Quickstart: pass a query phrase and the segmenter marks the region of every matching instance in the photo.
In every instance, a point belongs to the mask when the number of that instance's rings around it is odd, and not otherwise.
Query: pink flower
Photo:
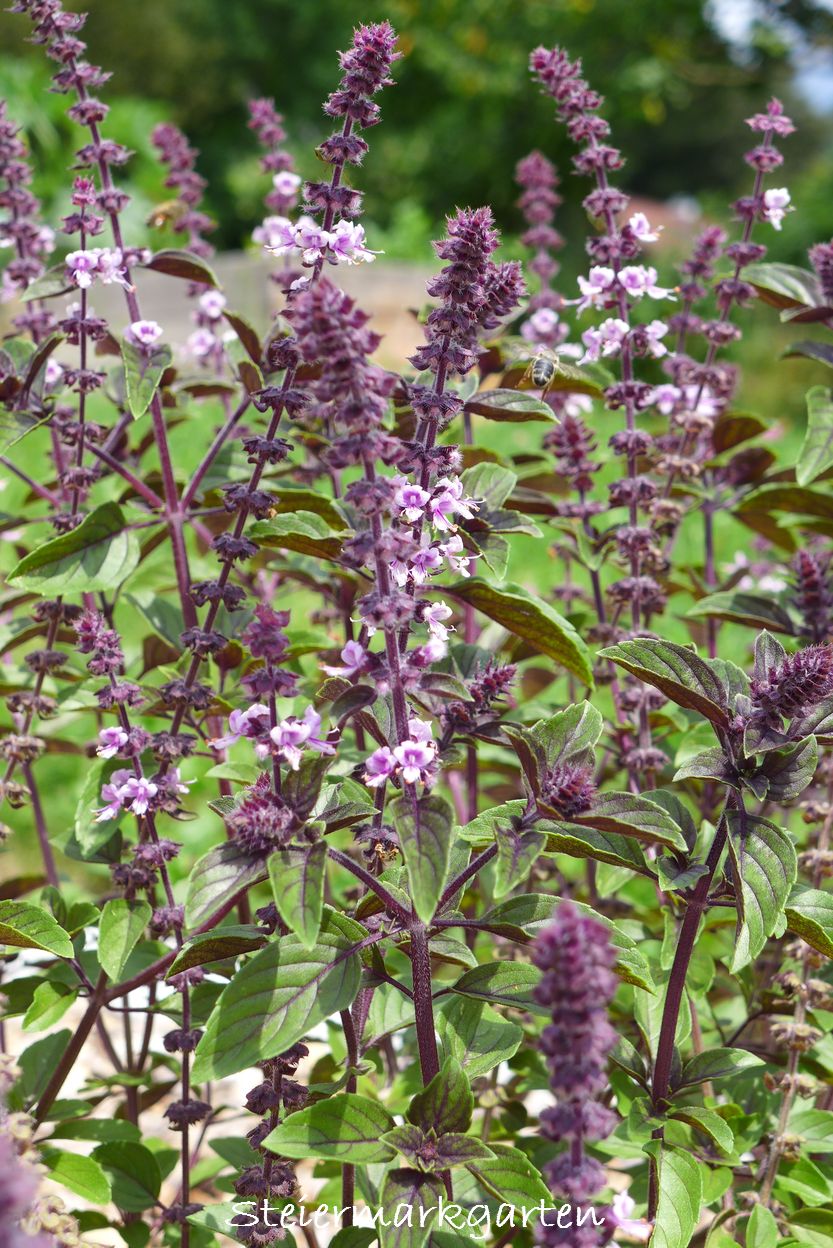
[[[321,665],[321,670],[330,675],[348,677],[356,675],[364,669],[367,658],[367,652],[358,642],[351,640],[346,643],[340,653],[344,666],[339,667],[335,666]]]
[[[128,289],[132,289],[124,271],[122,254],[119,249],[97,249],[98,260],[97,265],[97,275],[103,284],[116,283]]]
[[[781,231],[781,224],[788,211],[792,211],[790,191],[786,188],[770,188],[764,192],[764,207],[762,215],[777,231]]]
[[[125,332],[125,339],[136,347],[147,350],[153,347],[161,337],[164,331],[157,322],[149,320],[139,320],[132,323]]]
[[[383,785],[396,769],[396,759],[390,749],[386,746],[382,746],[373,752],[365,761],[364,781],[367,786],[375,788]]]
[[[429,507],[432,522],[434,526],[442,531],[450,531],[455,527],[448,518],[456,513],[469,520],[478,509],[475,500],[463,497],[463,485],[459,478],[442,478],[437,484],[434,495],[430,500]]]
[[[44,374],[44,385],[48,388],[53,388],[60,384],[64,375],[64,370],[60,364],[51,356],[47,362]]]
[[[200,312],[210,320],[218,320],[222,315],[224,309],[227,303],[225,296],[219,291],[215,290],[208,290],[201,295],[198,301]]]
[[[577,310],[582,311],[588,307],[602,307],[609,296],[615,280],[615,275],[613,269],[606,266],[594,266],[590,269],[587,279],[579,275],[578,282],[582,297],[578,302]]]
[[[222,737],[213,739],[209,743],[213,748],[219,750],[228,748],[236,743],[242,737],[255,738],[265,733],[269,720],[269,708],[264,704],[257,703],[243,711],[235,709],[229,715],[229,733]]]
[[[100,757],[108,759],[116,755],[119,751],[129,740],[128,734],[120,727],[103,728],[98,732],[99,744],[95,753]]]
[[[401,510],[402,516],[412,524],[423,517],[425,507],[430,497],[429,492],[411,483],[404,477],[399,477],[394,479],[399,486],[394,495],[394,502]]]
[[[280,195],[288,197],[294,195],[298,190],[301,184],[302,179],[299,175],[288,170],[282,170],[274,175],[273,180],[273,187]]]
[[[431,573],[439,571],[443,565],[443,555],[442,548],[430,544],[430,540],[427,533],[423,532],[421,539],[421,547],[411,558],[410,576],[414,583],[418,585],[424,584],[428,579]]]
[[[628,223],[631,232],[635,238],[644,243],[657,241],[660,233],[663,227],[651,227],[646,214],[638,212],[631,216]]]
[[[598,360],[600,356],[608,357],[618,354],[630,329],[626,321],[618,318],[608,318],[595,330],[591,329],[584,332],[581,336],[586,348],[581,362],[585,362]]]
[[[288,254],[296,249],[296,228],[289,218],[281,216],[267,216],[261,225],[255,228],[252,235],[254,241],[262,245],[274,255],[281,256]]]

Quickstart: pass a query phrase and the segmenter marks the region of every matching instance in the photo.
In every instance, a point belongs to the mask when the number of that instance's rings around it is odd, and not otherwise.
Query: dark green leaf
[[[802,741],[783,750],[772,750],[765,754],[763,764],[756,774],[767,781],[766,795],[769,800],[781,802],[791,801],[801,793],[813,780],[818,764],[818,746],[814,736],[809,736]]]
[[[448,877],[453,823],[453,812],[447,802],[439,796],[429,796],[416,799],[407,794],[394,799],[390,808],[404,858],[415,912],[423,922],[429,922],[432,918]]]
[[[799,486],[808,486],[833,465],[833,393],[825,386],[814,386],[806,394],[807,412],[807,426],[805,438],[796,463],[796,480]]]
[[[600,657],[608,658],[647,683],[657,688],[678,705],[698,712],[720,727],[726,727],[728,723],[725,688],[716,674],[693,650],[670,642],[654,639],[637,639],[606,648],[599,652]]]
[[[495,1004],[510,1006],[541,1014],[547,1011],[534,1000],[533,991],[541,976],[535,968],[525,963],[511,962],[489,962],[466,972],[451,986],[453,991],[469,997]]]
[[[503,1018],[481,1000],[451,995],[438,1002],[436,1021],[442,1057],[456,1059],[472,1079],[487,1073],[500,1063],[514,1056],[523,1039],[523,1028]]]
[[[444,591],[463,601],[498,623],[513,635],[526,641],[539,652],[555,660],[589,687],[593,686],[592,665],[588,648],[571,624],[548,604],[516,585],[508,584],[499,588],[480,578],[470,578],[446,587]]]
[[[78,527],[43,544],[24,557],[6,578],[18,587],[52,597],[62,595],[77,596],[83,593],[116,589],[129,575],[139,562],[140,548],[136,534],[126,529],[123,513],[115,503],[107,502],[91,511]]]
[[[669,1118],[685,1123],[693,1129],[703,1134],[725,1155],[731,1154],[734,1148],[734,1134],[729,1124],[714,1110],[697,1106],[684,1106],[671,1109]]]
[[[818,889],[796,886],[790,895],[785,907],[788,928],[813,948],[828,958],[833,958],[833,895]]]
[[[159,1163],[153,1153],[143,1145],[129,1141],[118,1141],[104,1144],[93,1151],[92,1157],[103,1169],[110,1178],[113,1202],[124,1212],[141,1212],[154,1206],[159,1196],[162,1179]]]
[[[367,1164],[390,1161],[394,1150],[382,1142],[381,1137],[393,1127],[393,1120],[385,1108],[376,1101],[356,1094],[344,1093],[327,1098],[288,1116],[264,1139],[263,1148],[291,1159],[314,1158],[328,1158],[348,1163]]]
[[[688,1061],[683,1068],[678,1084],[681,1088],[732,1076],[749,1068],[762,1065],[762,1060],[755,1055],[742,1049],[722,1048],[714,1048],[697,1055]]]
[[[763,301],[777,308],[796,308],[805,305],[814,305],[822,302],[818,279],[813,272],[794,265],[779,263],[760,263],[747,266],[744,272],[744,278],[754,286]]]
[[[828,365],[833,368],[833,345],[813,340],[805,340],[793,344],[783,353],[787,357],[805,357]]]
[[[659,844],[684,851],[688,848],[681,831],[666,810],[646,797],[626,792],[603,792],[597,794],[589,811],[572,816],[570,824],[592,827],[602,832],[630,836],[646,843]]]
[[[294,934],[278,938],[254,955],[238,972],[221,995],[209,1019],[195,1054],[193,1073],[195,1082],[224,1077],[282,1052],[302,1038],[314,1025],[351,1004],[359,987],[361,965],[355,949],[366,933],[359,924],[331,910],[326,910],[317,944],[308,951]]]
[[[312,948],[317,940],[323,909],[324,885],[324,871],[327,853],[325,841],[319,841],[307,847],[278,850],[269,859],[268,866],[273,895],[278,912],[286,925],[298,936],[305,948]]]
[[[495,829],[498,847],[494,888],[493,892],[496,899],[501,898],[529,877],[534,865],[547,843],[546,833],[530,831],[520,834],[510,825],[497,824]]]
[[[251,537],[260,545],[271,549],[288,550],[314,557],[338,562],[341,552],[342,540],[332,532],[325,520],[314,512],[296,511],[289,514],[279,514],[270,519],[258,521],[250,528]]]
[[[760,953],[777,923],[796,877],[796,855],[794,846],[788,834],[764,818],[731,810],[726,816],[729,824],[728,846],[735,879],[738,910],[736,945],[730,969],[735,972],[747,965]]]
[[[766,595],[740,591],[728,591],[709,594],[694,604],[686,613],[687,618],[709,617],[735,622],[755,628],[765,628],[790,635],[795,631],[790,615],[772,598]]]
[[[541,1177],[540,1173],[526,1155],[518,1149],[501,1144],[495,1144],[491,1146],[495,1156],[494,1160],[484,1160],[476,1162],[469,1167],[471,1173],[485,1190],[500,1201],[514,1206],[518,1209],[540,1208],[543,1200],[545,1208],[551,1208],[553,1201],[552,1195]]]
[[[176,249],[164,249],[154,254],[144,267],[154,271],[204,285],[215,287],[219,285],[218,279],[208,264],[190,252]]]
[[[465,410],[493,421],[512,422],[540,421],[550,423],[557,423],[558,419],[552,407],[541,399],[531,394],[512,389],[496,389],[479,392],[465,403]]]
[[[237,957],[262,947],[266,940],[265,931],[253,925],[228,925],[219,927],[186,943],[169,969],[168,977],[195,966],[203,966],[213,962]]]
[[[776,1248],[779,1237],[779,1231],[777,1222],[773,1214],[765,1205],[755,1204],[746,1227],[745,1238],[746,1248]]]
[[[408,1120],[426,1132],[433,1130],[438,1136],[448,1132],[466,1132],[471,1124],[474,1106],[474,1100],[468,1077],[457,1060],[452,1057],[446,1060],[438,1073],[423,1090],[412,1099],[407,1112]]]
[[[47,1168],[49,1178],[65,1187],[90,1203],[101,1206],[107,1204],[111,1198],[111,1185],[103,1168],[94,1157],[89,1157],[62,1150],[49,1148],[41,1150],[41,1158]]]
[[[644,1148],[653,1157],[658,1169],[658,1206],[650,1248],[685,1248],[689,1244],[698,1223],[702,1196],[702,1172],[699,1163],[689,1153],[663,1145],[660,1141],[653,1141]]]
[[[266,868],[264,863],[245,854],[234,843],[225,843],[214,848],[197,861],[190,874],[186,904],[186,917],[189,928],[197,927],[208,921],[238,891],[266,878]]]
[[[443,1190],[438,1179],[414,1169],[402,1168],[388,1171],[383,1182],[380,1198],[382,1217],[379,1235],[381,1248],[422,1248],[426,1241],[436,1220],[439,1198]]]

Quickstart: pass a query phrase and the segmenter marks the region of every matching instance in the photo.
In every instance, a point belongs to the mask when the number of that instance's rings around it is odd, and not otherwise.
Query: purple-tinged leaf
[[[150,260],[142,267],[146,269],[215,288],[219,286],[218,279],[209,265],[203,260],[188,251],[173,249],[164,249],[154,254]]]

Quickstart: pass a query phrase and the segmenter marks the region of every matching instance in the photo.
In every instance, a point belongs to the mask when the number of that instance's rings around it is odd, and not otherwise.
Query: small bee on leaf
[[[556,352],[544,347],[540,347],[537,354],[527,368],[519,384],[519,389],[533,389],[540,390],[543,398],[552,386],[561,369],[561,363]]]

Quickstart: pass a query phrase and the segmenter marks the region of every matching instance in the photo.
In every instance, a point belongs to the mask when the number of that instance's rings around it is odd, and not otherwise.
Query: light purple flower
[[[60,364],[51,356],[46,365],[44,373],[44,385],[48,388],[54,388],[60,384],[64,376],[64,370]]]
[[[100,757],[107,759],[115,756],[118,752],[129,740],[128,734],[120,727],[112,727],[99,730],[99,744],[95,753]]]
[[[622,268],[618,274],[618,281],[631,299],[640,299],[645,295],[655,299],[673,299],[675,296],[673,291],[657,285],[658,276],[657,271],[653,266],[635,265],[630,265]]]
[[[650,1238],[653,1228],[651,1223],[644,1219],[634,1219],[632,1215],[635,1208],[635,1202],[627,1192],[619,1192],[614,1197],[611,1204],[612,1218],[617,1229],[621,1230],[630,1238],[646,1243]]]
[[[224,736],[212,740],[208,743],[216,750],[226,749],[233,745],[242,737],[252,738],[259,736],[264,732],[269,719],[269,708],[265,704],[257,703],[242,711],[238,709],[232,710],[229,716],[229,732]]]
[[[469,557],[465,550],[462,538],[457,534],[453,534],[447,542],[440,544],[437,548],[445,559],[450,569],[465,578],[471,575],[469,563]]]
[[[628,225],[633,236],[641,242],[645,243],[657,241],[660,233],[663,227],[652,227],[647,217],[644,213],[638,212],[629,217]]]
[[[383,785],[396,769],[396,759],[390,749],[386,746],[382,746],[373,752],[365,761],[364,780],[367,786],[375,788]]]
[[[431,724],[413,717],[408,724],[410,737],[394,748],[393,753],[404,783],[413,784],[426,778],[426,774],[435,760],[437,749],[436,744],[433,740]]]
[[[770,188],[764,192],[764,207],[762,215],[777,231],[781,230],[783,220],[787,212],[792,211],[790,193],[788,188]]]
[[[117,817],[125,805],[124,794],[124,787],[127,780],[131,777],[132,773],[126,769],[119,769],[113,772],[108,783],[104,784],[101,795],[106,805],[96,811],[95,823],[112,820]]]
[[[203,360],[212,354],[221,344],[208,328],[199,328],[189,335],[187,342],[187,351],[197,359]]]
[[[157,322],[149,320],[139,320],[132,323],[125,332],[125,339],[133,345],[141,349],[150,350],[162,336],[164,331]]]
[[[281,170],[273,176],[273,187],[280,195],[289,197],[295,194],[298,190],[301,184],[302,179],[299,175],[289,170]]]
[[[423,619],[429,630],[431,636],[442,641],[447,639],[449,631],[444,622],[452,615],[452,610],[445,602],[439,601],[430,605],[424,612]]]
[[[302,719],[291,717],[284,720],[270,730],[270,736],[275,747],[275,753],[286,761],[292,770],[298,770],[302,756],[302,747],[313,749],[319,753],[331,755],[335,752],[335,747],[319,737],[321,718],[311,705],[306,710]]]
[[[66,256],[65,262],[69,277],[73,284],[82,289],[86,289],[90,287],[97,271],[98,257],[96,250],[87,249],[73,251]]]
[[[130,775],[118,793],[124,805],[136,815],[141,816],[147,812],[151,800],[158,793],[158,787],[154,782],[142,777]]]
[[[394,502],[401,510],[402,516],[412,524],[423,517],[425,507],[430,497],[429,492],[410,482],[404,477],[399,477],[394,479],[398,486],[394,496]]]
[[[104,284],[116,283],[127,289],[132,289],[124,271],[122,254],[119,249],[97,249],[98,256],[96,274],[100,281]]]
[[[577,280],[582,297],[577,304],[577,309],[580,313],[588,307],[602,307],[608,298],[615,281],[615,274],[612,268],[605,266],[594,266],[590,269],[587,279],[580,275]]]
[[[265,218],[261,225],[255,228],[252,235],[254,241],[262,245],[273,254],[279,257],[286,255],[296,250],[296,227],[288,217],[273,215]]]
[[[220,291],[214,290],[208,290],[201,295],[198,301],[200,312],[210,320],[219,320],[227,304],[226,298]]]
[[[320,669],[329,675],[341,676],[349,678],[364,670],[367,659],[367,653],[363,646],[354,640],[349,640],[339,653],[344,666],[330,666],[322,664]]]
[[[350,265],[374,261],[377,254],[382,254],[367,248],[364,226],[342,218],[336,225],[330,235],[329,240],[330,251],[327,257],[331,263],[345,263]]]
[[[460,479],[446,477],[438,481],[429,505],[431,520],[434,526],[442,531],[450,531],[456,527],[448,518],[456,514],[468,519],[472,518],[478,507],[474,499],[463,496],[463,486]]]
[[[302,258],[305,264],[314,264],[325,253],[331,242],[332,235],[310,217],[302,217],[298,223],[295,233],[295,246],[301,250]]]
[[[621,349],[629,330],[628,323],[620,318],[608,318],[595,329],[589,329],[582,334],[582,340],[585,346],[585,353],[581,358],[581,362],[592,362],[598,360],[601,356],[608,357],[617,355]]]
[[[647,342],[648,351],[655,358],[659,358],[667,354],[667,347],[660,341],[668,332],[668,325],[663,321],[655,319],[643,327]]]
[[[557,345],[564,335],[567,327],[561,325],[559,315],[553,308],[543,307],[538,309],[527,319],[522,324],[520,330],[521,336],[526,340],[536,344],[551,346]]]

